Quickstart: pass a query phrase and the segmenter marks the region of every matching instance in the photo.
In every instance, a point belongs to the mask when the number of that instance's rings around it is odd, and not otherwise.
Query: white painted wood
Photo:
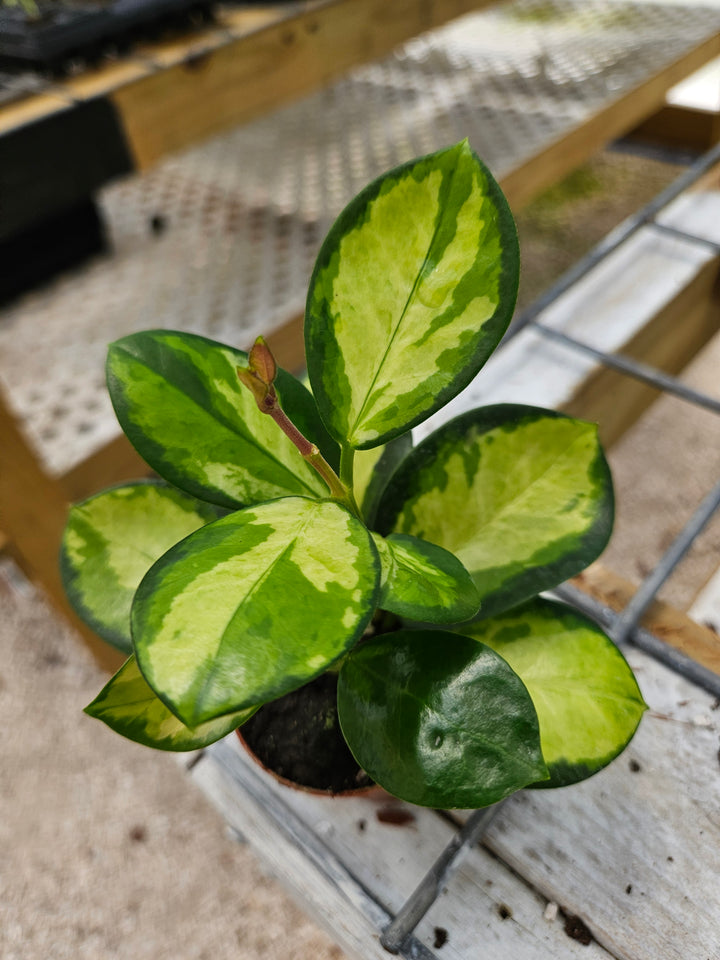
[[[608,958],[601,946],[625,960],[716,960],[720,955],[720,900],[715,892],[720,869],[720,766],[717,759],[720,716],[708,695],[639,652],[628,653],[651,709],[624,758],[585,783],[559,791],[525,791],[504,805],[486,840],[499,861],[484,849],[475,849],[416,931],[417,941],[432,951],[436,926],[449,932],[441,957],[462,960],[482,955],[483,960],[535,960],[553,957]],[[377,937],[389,914],[398,909],[451,836],[451,825],[432,811],[409,807],[387,798],[340,800],[309,795],[278,785],[239,752],[232,738],[207,752],[192,774],[234,827],[250,838],[254,848],[353,958],[388,956],[377,946]],[[599,942],[587,948],[565,936],[562,915],[550,922],[544,918],[549,901],[583,918]],[[401,826],[379,822],[378,811],[387,805],[410,812],[414,820]],[[500,907],[507,907],[512,915],[502,920]]]
[[[650,709],[625,756],[592,779],[561,791],[527,791],[513,798],[486,838],[490,847],[544,895],[583,917],[599,941],[616,956],[630,960],[716,960],[720,955],[720,898],[717,893],[717,879],[720,875],[720,765],[718,761],[719,712],[711,697],[645,655],[631,651],[628,655]],[[640,769],[633,774],[629,765],[638,764]]]
[[[232,737],[209,750],[192,775],[235,829],[251,839],[253,846],[309,913],[329,931],[352,958],[389,957],[377,944],[380,933],[451,838],[455,828],[442,816],[428,809],[412,808],[383,794],[378,798],[329,798],[296,791],[277,783],[241,752]],[[560,916],[553,921],[543,919],[548,903],[483,848],[472,849],[430,918],[418,928],[415,956],[422,946],[432,955],[437,926],[447,931],[449,937],[440,954],[443,960],[466,960],[476,954],[466,950],[466,941],[482,946],[482,960],[551,960],[559,955],[568,959],[611,960],[597,944],[589,950],[566,936]],[[410,822],[393,826],[377,818],[388,808],[409,813]],[[502,920],[499,910],[511,904],[512,916]]]

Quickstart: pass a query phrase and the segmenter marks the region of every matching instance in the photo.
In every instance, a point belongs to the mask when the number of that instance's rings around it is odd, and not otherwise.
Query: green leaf
[[[236,370],[247,365],[247,353],[191,334],[168,331],[148,331],[124,337],[110,346],[107,364],[108,387],[118,420],[133,445],[154,470],[178,487],[202,499],[232,508],[290,495],[325,497],[328,491],[324,483],[274,421],[258,409],[251,392],[240,384]],[[337,466],[340,452],[325,430],[311,394],[292,375],[279,370],[275,388],[285,412],[309,441],[316,443],[332,466]]]
[[[408,455],[386,487],[377,515],[377,529],[382,533],[393,531],[411,534],[439,545],[455,554],[470,572],[481,596],[481,616],[496,614],[578,573],[602,552],[611,534],[614,502],[610,472],[598,441],[596,426],[555,412],[526,406],[504,404],[471,411],[441,427]]]
[[[478,593],[468,572],[454,555],[435,545],[408,535],[390,535],[387,539],[375,534],[373,538],[382,563],[382,586],[378,604],[381,608],[411,620],[432,623],[461,623],[477,614],[480,603]]]
[[[258,709],[253,707],[204,723],[192,728],[186,726],[172,714],[147,683],[139,670],[135,657],[131,656],[98,695],[94,701],[85,708],[86,713],[105,722],[114,731],[129,739],[153,748],[171,751],[188,751],[202,748],[220,739],[243,724]]]
[[[305,336],[308,371],[318,406],[332,436],[359,450],[381,444],[419,423],[461,391],[477,373],[500,340],[512,315],[517,291],[519,258],[514,221],[498,185],[465,141],[396,168],[369,184],[343,211],[323,243],[311,279],[306,310]]]
[[[153,563],[173,545],[200,527],[218,518],[219,510],[162,483],[148,481],[111,488],[72,507],[63,536],[60,553],[61,576],[70,603],[81,618],[102,638],[127,653],[132,651],[130,632],[130,612],[133,596],[142,578]]]
[[[472,808],[490,805],[547,774],[541,753],[537,718],[530,696],[517,675],[494,651],[468,638],[443,631],[405,631],[384,635],[358,646],[345,661],[339,675],[338,708],[342,731],[355,758],[372,779],[394,795],[418,805],[446,808]]]
[[[594,623],[565,605],[539,598],[527,605],[494,618],[461,628],[463,634],[469,634],[501,655],[519,675],[527,687],[538,714],[543,755],[550,771],[550,779],[535,785],[542,787],[564,786],[585,779],[604,767],[622,751],[633,736],[646,707],[633,674],[619,650]]]
[[[379,501],[390,477],[400,463],[412,448],[412,438],[410,433],[406,433],[389,442],[388,444],[370,449],[356,452],[354,462],[354,481],[353,488],[356,499],[360,505],[363,518],[368,526],[372,526]]]
[[[189,726],[281,696],[323,672],[360,638],[376,607],[380,562],[367,529],[337,502],[288,497],[237,512],[203,528],[164,555],[150,570],[138,589],[132,609],[132,635],[140,669],[151,686],[174,713]]]

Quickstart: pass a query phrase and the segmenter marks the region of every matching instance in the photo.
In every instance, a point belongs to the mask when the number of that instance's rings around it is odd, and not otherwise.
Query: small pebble
[[[556,920],[559,910],[559,905],[555,902],[551,901],[547,903],[544,913],[544,919],[548,922],[553,922]]]

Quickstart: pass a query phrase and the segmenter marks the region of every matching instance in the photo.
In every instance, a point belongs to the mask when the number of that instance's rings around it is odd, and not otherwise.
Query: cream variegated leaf
[[[311,280],[307,302],[305,331],[308,371],[319,409],[333,437],[357,449],[371,448],[401,434],[449,401],[474,377],[501,338],[513,312],[517,289],[519,260],[514,222],[499,187],[466,142],[390,170],[363,190],[340,215],[321,248]]]
[[[182,723],[155,694],[140,672],[135,657],[131,656],[105,686],[92,703],[84,709],[87,714],[104,722],[114,731],[131,740],[156,749],[171,751],[189,751],[202,748],[220,739],[243,724],[254,713],[256,708],[250,708],[218,718],[191,728]]]
[[[155,471],[179,488],[199,498],[232,509],[278,497],[293,495],[324,497],[328,492],[325,484],[271,417],[259,411],[252,393],[238,382],[237,368],[247,366],[248,358],[244,352],[189,333],[157,330],[133,334],[116,341],[109,349],[107,364],[108,387],[118,420],[131,442]],[[324,428],[312,396],[302,384],[285,371],[279,370],[275,387],[282,406],[301,432],[320,449],[334,467],[338,461],[338,449]]]
[[[172,546],[200,527],[218,518],[221,511],[163,483],[150,481],[122,485],[102,492],[71,508],[61,544],[60,565],[65,591],[75,611],[102,638],[127,653],[131,653],[130,610],[135,590],[151,565]]]
[[[608,541],[613,522],[613,493],[609,468],[600,447],[596,425],[543,409],[505,404],[473,410],[444,425],[407,456],[387,485],[378,511],[377,528],[383,535],[392,532],[410,534],[439,545],[456,555],[472,576],[481,598],[481,616],[489,616],[515,605],[579,572],[599,555]]]
[[[480,603],[478,593],[468,572],[454,555],[436,545],[411,536],[396,534],[384,538],[374,533],[374,539],[382,564],[381,594],[378,602],[381,608],[409,620],[428,623],[450,624],[463,622],[477,614]]]
[[[513,668],[528,689],[538,715],[542,751],[551,778],[538,783],[538,787],[565,786],[587,778],[610,763],[625,747],[633,735],[646,708],[633,673],[619,650],[597,625],[567,606],[539,598],[513,611],[460,628],[461,632],[492,648]]]
[[[296,688],[323,672],[359,639],[376,606],[379,580],[379,559],[369,533],[359,520],[335,502],[285,497],[231,514],[200,530],[163,556],[149,571],[136,592],[131,619],[133,640],[139,667],[152,688],[183,723],[193,727],[224,714],[270,700]]]

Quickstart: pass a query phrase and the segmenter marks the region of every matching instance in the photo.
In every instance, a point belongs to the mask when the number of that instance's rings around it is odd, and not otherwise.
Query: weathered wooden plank
[[[720,638],[715,631],[704,625],[701,616],[694,619],[659,599],[655,599],[641,619],[641,625],[658,637],[720,676]],[[599,563],[595,563],[572,580],[573,584],[615,612],[620,612],[625,608],[637,590],[636,586]],[[717,586],[720,591],[720,579]]]
[[[720,868],[720,767],[717,760],[717,714],[711,697],[641,653],[627,653],[651,709],[626,755],[586,783],[559,791],[526,791],[506,803],[490,830],[486,844],[499,861],[482,848],[473,851],[415,933],[419,941],[432,949],[438,927],[450,934],[441,956],[466,960],[481,946],[483,958],[605,956],[600,946],[628,960],[705,960],[720,941],[720,906],[709,893]],[[197,780],[235,826],[255,843],[260,830],[259,851],[292,886],[306,908],[321,919],[351,956],[375,957],[375,934],[359,927],[353,897],[346,889],[344,911],[325,911],[325,891],[317,885],[318,841],[324,851],[319,859],[339,863],[352,880],[388,913],[397,910],[449,839],[452,828],[434,812],[383,799],[330,799],[293,791],[275,783],[239,754],[232,740],[214,749],[196,770]],[[548,902],[559,904],[565,914],[580,915],[598,942],[589,950],[565,936],[562,918],[544,919]],[[217,749],[234,774],[219,777],[206,762]],[[244,794],[247,777],[262,782],[273,798]],[[288,842],[303,850],[309,833],[312,851],[289,862],[283,845]],[[284,835],[277,844],[276,829]]]
[[[717,111],[673,104],[667,104],[632,130],[629,136],[634,139],[678,147],[689,148],[703,152],[709,149],[720,140],[720,115]]]
[[[66,599],[60,576],[57,554],[67,512],[67,503],[58,484],[41,469],[0,393],[0,528],[10,543],[12,555],[30,578],[43,585],[53,603],[80,632],[101,666],[113,670],[117,668],[121,659],[118,654],[101,641],[76,618]]]
[[[716,634],[720,633],[720,570],[718,570],[704,586],[696,598],[690,611],[690,615],[700,624],[706,625]]]
[[[72,106],[71,99],[55,93],[41,93],[13,103],[7,104],[0,109],[0,135],[36,121],[68,109]]]
[[[290,789],[274,781],[239,751],[232,738],[208,750],[192,775],[236,830],[240,831],[317,921],[328,929],[350,956],[363,959],[388,956],[376,942],[392,911],[397,911],[454,833],[453,825],[432,810],[410,807],[383,795],[373,798],[328,798]],[[478,954],[466,950],[465,939],[481,945],[483,960],[506,960],[508,954],[520,960],[562,957],[610,960],[597,945],[590,951],[565,936],[561,918],[544,919],[547,902],[481,847],[469,853],[437,908],[440,912],[417,930],[417,941],[432,952],[438,926],[449,932],[441,955],[448,960],[464,960]],[[503,920],[504,906],[513,902],[513,915]],[[404,823],[387,822],[407,817]]]
[[[617,957],[633,960],[715,960],[720,949],[720,908],[714,891],[720,866],[720,769],[717,746],[719,724],[716,704],[709,695],[639,652],[631,650],[627,653],[651,709],[625,756],[585,783],[559,791],[526,791],[511,800],[489,830],[487,845],[541,892],[583,918],[598,940]]]

